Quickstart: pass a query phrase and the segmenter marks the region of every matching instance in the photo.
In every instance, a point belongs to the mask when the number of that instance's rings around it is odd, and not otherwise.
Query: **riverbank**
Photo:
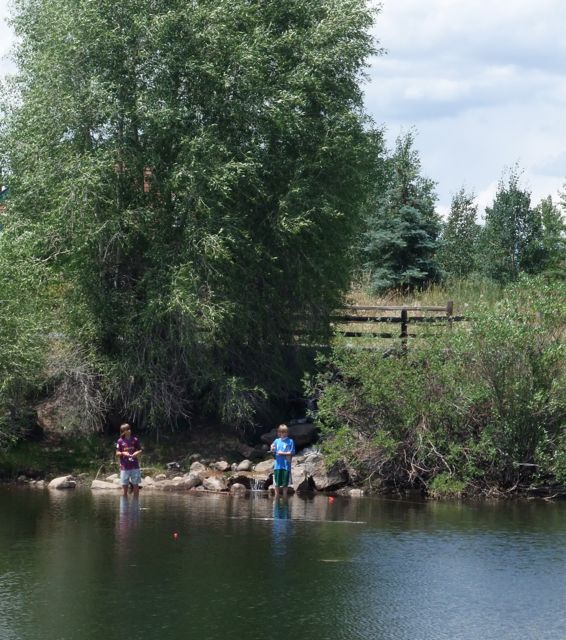
[[[223,493],[240,496],[253,492],[272,490],[273,472],[273,460],[263,444],[254,447],[226,434],[214,440],[205,440],[201,437],[175,437],[160,445],[147,438],[142,465],[142,491],[159,492]],[[47,442],[22,442],[9,451],[0,454],[1,482],[39,489],[62,489],[83,488],[95,491],[120,491],[117,461],[114,457],[114,440],[111,436],[101,435],[82,439],[57,438]],[[566,487],[556,482],[519,484],[510,488],[493,485],[479,491],[449,488],[443,492],[426,491],[421,487],[395,486],[395,478],[384,475],[362,478],[342,461],[337,461],[325,456],[317,445],[300,450],[294,460],[290,492],[337,495],[356,497],[377,495],[425,499],[447,500],[476,498],[503,499],[517,498],[555,500],[566,498]]]

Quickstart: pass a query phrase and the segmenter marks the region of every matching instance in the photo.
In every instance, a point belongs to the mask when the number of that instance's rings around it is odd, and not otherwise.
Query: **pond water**
[[[237,499],[219,495],[141,495],[139,502],[112,494],[97,494],[86,491],[62,492],[0,488],[0,640],[227,640],[243,638],[250,640],[448,640],[566,639],[566,504],[530,502],[495,504],[464,504],[365,499],[292,498],[280,503],[261,495]]]

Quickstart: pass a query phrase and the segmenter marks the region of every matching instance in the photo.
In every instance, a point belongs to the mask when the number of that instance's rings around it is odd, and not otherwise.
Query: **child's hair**
[[[279,432],[283,432],[288,433],[289,430],[286,424],[281,424],[280,426],[279,424],[277,431]]]
[[[120,427],[120,434],[123,435],[127,430],[131,430],[131,427],[129,423],[123,423]]]

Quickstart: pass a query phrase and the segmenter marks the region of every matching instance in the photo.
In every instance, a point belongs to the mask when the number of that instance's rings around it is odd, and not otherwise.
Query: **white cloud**
[[[386,124],[390,141],[401,130],[414,126],[418,133],[416,143],[426,175],[438,182],[441,210],[445,211],[452,195],[464,183],[477,193],[480,212],[488,204],[504,168],[518,162],[524,170],[524,182],[532,189],[533,201],[556,192],[566,178],[566,78],[564,74],[566,43],[562,33],[566,18],[566,4],[561,0],[428,0],[384,0],[383,8],[376,21],[375,34],[389,54],[373,59],[370,71],[370,80],[366,88],[366,105],[376,122]]]

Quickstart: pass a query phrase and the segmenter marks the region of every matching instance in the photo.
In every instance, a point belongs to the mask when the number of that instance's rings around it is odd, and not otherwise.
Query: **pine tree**
[[[418,153],[414,148],[414,134],[410,132],[397,138],[395,150],[385,162],[385,184],[374,197],[372,206],[366,219],[366,230],[362,242],[362,253],[365,268],[370,272],[372,290],[381,291],[394,287],[409,288],[417,287],[438,279],[440,273],[436,255],[439,245],[440,220],[435,210],[436,197],[434,181],[421,176],[421,161]]]

